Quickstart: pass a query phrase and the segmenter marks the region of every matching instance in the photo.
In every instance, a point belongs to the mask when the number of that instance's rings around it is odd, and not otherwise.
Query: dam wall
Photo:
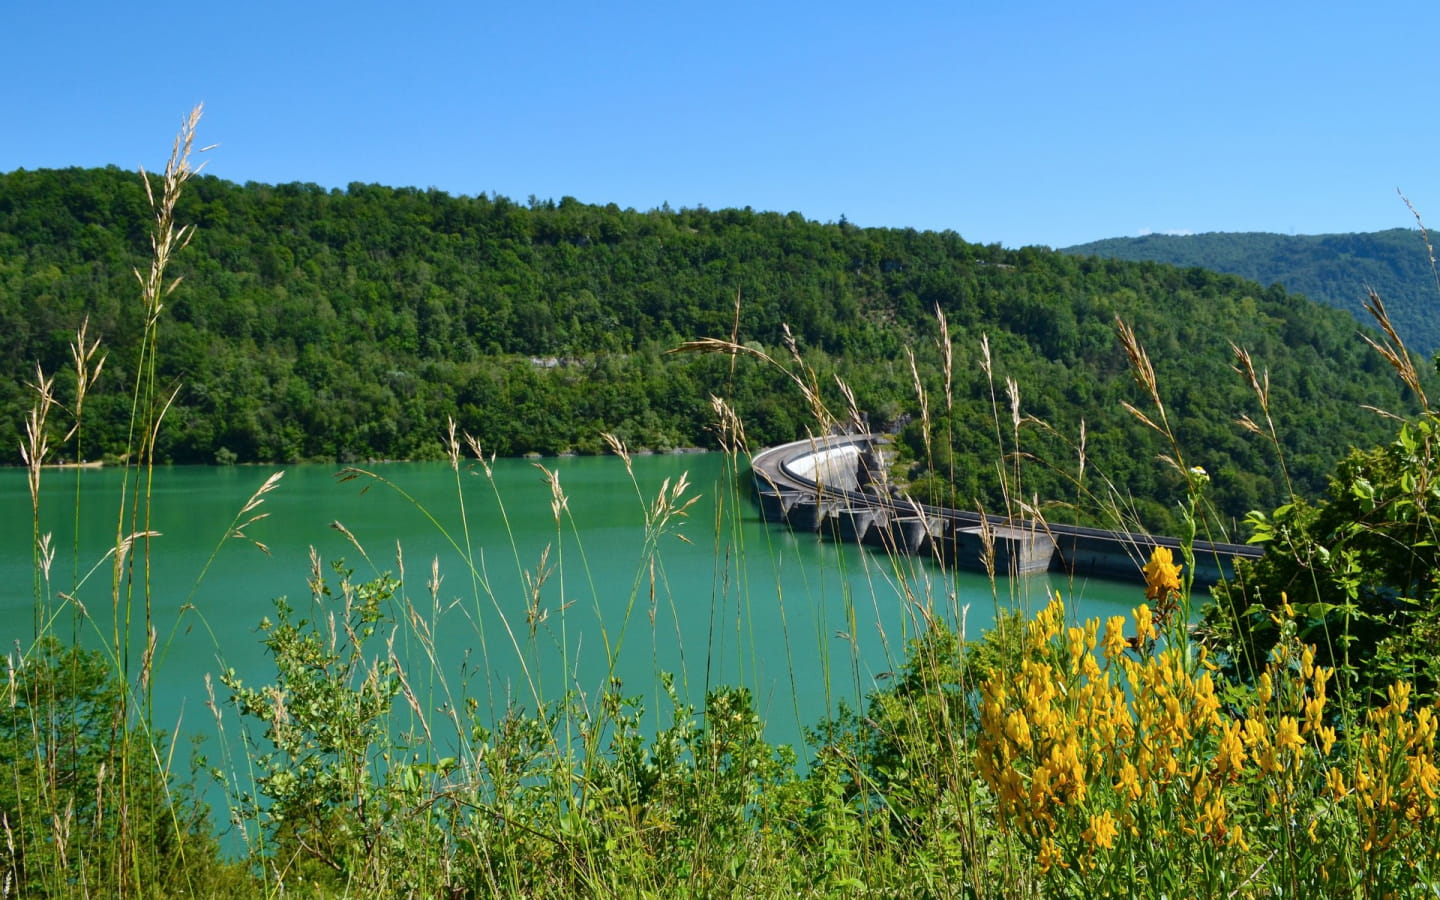
[[[763,519],[831,539],[866,544],[890,551],[932,556],[936,561],[962,569],[1010,576],[1053,571],[1084,577],[1134,578],[1155,547],[1167,547],[1179,554],[1182,542],[1173,537],[1017,520],[919,504],[887,487],[884,476],[883,439],[865,433],[802,440],[760,451],[752,459],[752,480]],[[1230,575],[1235,558],[1258,558],[1260,551],[1252,546],[1195,541],[1195,584],[1205,586]]]
[[[859,459],[863,448],[855,444],[844,444],[840,446],[820,449],[781,461],[788,473],[801,480],[811,482],[823,488],[838,491],[854,491],[859,489]]]

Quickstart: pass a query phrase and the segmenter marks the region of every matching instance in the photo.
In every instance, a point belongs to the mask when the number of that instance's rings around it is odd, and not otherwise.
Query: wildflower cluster
[[[1160,630],[1164,630],[1170,624],[1179,608],[1181,593],[1180,571],[1181,565],[1174,562],[1172,552],[1166,547],[1156,547],[1143,570],[1147,586],[1146,597],[1148,601],[1155,603],[1155,614]]]
[[[1035,867],[1051,889],[1110,893],[1140,877],[1152,895],[1252,894],[1275,888],[1307,895],[1384,894],[1400,886],[1439,885],[1440,785],[1434,708],[1412,709],[1407,685],[1392,689],[1389,705],[1346,723],[1329,699],[1333,670],[1316,664],[1314,649],[1295,640],[1293,622],[1252,688],[1216,682],[1213,663],[1183,637],[1165,637],[1148,605],[1134,609],[1130,636],[1123,618],[1067,626],[1059,595],[1027,627],[1020,652],[1009,666],[993,672],[981,687],[977,768],[996,798],[998,824],[1031,850]],[[1165,550],[1157,550],[1146,567],[1147,598],[1161,604],[1178,591],[1179,569]]]
[[[1350,768],[1349,779],[1333,769],[1328,782],[1335,802],[1353,801],[1362,847],[1368,853],[1382,853],[1394,850],[1405,868],[1418,868],[1426,863],[1419,854],[1429,856],[1430,872],[1435,872],[1435,822],[1440,819],[1440,771],[1437,767],[1436,748],[1437,717],[1434,704],[1411,712],[1409,684],[1403,682],[1390,686],[1387,705],[1369,713]]]

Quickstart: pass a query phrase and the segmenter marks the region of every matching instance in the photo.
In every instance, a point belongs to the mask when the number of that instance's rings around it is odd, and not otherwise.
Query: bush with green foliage
[[[169,743],[164,734],[141,734],[125,740],[124,730],[134,724],[127,716],[126,687],[101,653],[63,645],[52,636],[44,636],[23,653],[8,656],[9,678],[0,693],[0,821],[4,824],[0,852],[0,877],[6,893],[30,897],[100,896],[165,887],[155,895],[184,894],[199,886],[214,892],[236,882],[220,859],[209,808],[197,799],[195,784],[176,782],[164,768],[166,760],[159,755]]]
[[[1421,696],[1432,696],[1440,682],[1440,578],[1440,418],[1429,414],[1401,424],[1392,443],[1366,451],[1355,451],[1339,464],[1324,497],[1313,503],[1297,499],[1267,515],[1256,511],[1247,518],[1252,543],[1263,544],[1266,553],[1257,561],[1238,561],[1233,579],[1216,586],[1205,619],[1206,640],[1230,672],[1249,680],[1263,669],[1279,634],[1277,611],[1287,601],[1294,610],[1301,640],[1315,644],[1319,662],[1333,667],[1369,701],[1383,701],[1387,687],[1400,679],[1414,683]]]

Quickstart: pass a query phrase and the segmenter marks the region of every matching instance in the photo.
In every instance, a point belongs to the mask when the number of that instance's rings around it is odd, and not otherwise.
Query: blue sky
[[[972,242],[1061,246],[1099,238],[1155,232],[1262,231],[1306,234],[1413,226],[1397,188],[1440,226],[1440,119],[1435,116],[1440,3],[1229,2],[751,3],[308,3],[184,4],[0,0],[0,171],[76,165],[158,166],[182,115],[198,100],[207,105],[199,140],[214,144],[206,171],[234,181],[309,182],[341,187],[354,181],[437,188],[453,193],[582,200],[634,208],[747,206],[863,225],[955,230]]]

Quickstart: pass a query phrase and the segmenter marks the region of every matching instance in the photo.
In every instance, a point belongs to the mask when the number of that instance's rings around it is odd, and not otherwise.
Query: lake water
[[[636,456],[633,480],[617,457],[526,460],[495,460],[491,478],[473,463],[457,474],[446,464],[386,464],[367,467],[377,477],[338,482],[335,466],[290,466],[245,535],[268,545],[270,554],[225,535],[242,506],[276,468],[163,468],[154,472],[149,579],[160,649],[156,669],[156,725],[182,734],[209,733],[215,725],[205,705],[204,677],[231,666],[254,685],[274,679],[257,625],[281,595],[307,617],[323,617],[308,588],[311,550],[326,564],[342,558],[358,578],[390,573],[402,579],[400,595],[436,637],[433,665],[412,630],[397,630],[395,646],[425,700],[464,679],[469,693],[498,713],[510,702],[529,708],[573,688],[593,698],[612,675],[651,709],[663,708],[659,673],[671,672],[683,698],[699,706],[713,685],[750,687],[772,740],[798,744],[802,726],[816,722],[843,700],[855,706],[900,665],[924,608],[963,625],[972,638],[991,622],[998,604],[1035,609],[1057,588],[1081,617],[1123,614],[1143,599],[1143,584],[1083,583],[1040,575],[992,586],[981,576],[948,573],[917,559],[892,560],[867,548],[830,543],[762,523],[748,491],[748,470],[721,454]],[[45,472],[40,526],[57,547],[49,594],[75,594],[86,613],[61,603],[54,631],[98,646],[113,636],[115,613],[107,551],[114,543],[123,473],[103,470]],[[0,634],[8,647],[29,644],[35,629],[30,503],[23,470],[1,470]],[[696,503],[658,535],[646,529],[646,512],[667,480],[673,485],[685,475]],[[530,637],[526,597],[543,558],[547,574],[535,595],[544,618]],[[557,478],[566,503],[557,524],[547,472]],[[442,578],[437,592],[429,590],[433,560]],[[137,642],[142,594],[136,591],[135,614]],[[357,543],[331,525],[341,522]]]

